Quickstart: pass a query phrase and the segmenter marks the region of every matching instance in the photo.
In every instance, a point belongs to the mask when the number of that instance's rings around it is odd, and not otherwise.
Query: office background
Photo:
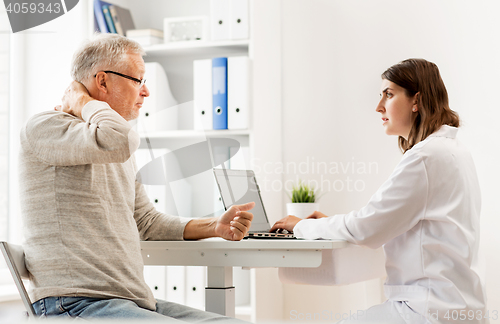
[[[496,250],[499,245],[500,209],[498,203],[500,172],[497,166],[500,111],[498,101],[500,63],[500,3],[494,0],[486,1],[426,0],[420,1],[379,0],[254,0],[253,5],[254,15],[266,16],[266,24],[253,31],[253,37],[269,33],[271,64],[255,66],[255,73],[269,73],[269,85],[273,93],[253,103],[268,109],[254,109],[255,119],[272,116],[270,125],[264,129],[254,129],[255,135],[270,138],[269,147],[255,149],[272,152],[267,161],[256,161],[256,166],[262,169],[261,177],[284,183],[297,177],[307,181],[315,180],[326,188],[320,202],[322,212],[331,215],[362,207],[391,172],[401,157],[396,138],[384,135],[379,114],[375,112],[380,90],[380,75],[386,68],[406,58],[421,57],[434,62],[439,66],[450,97],[450,106],[460,114],[462,122],[459,138],[469,147],[475,160],[482,191],[482,249],[489,310],[500,310],[500,277],[500,258]],[[69,66],[73,51],[89,33],[88,1],[82,0],[77,7],[60,18],[25,32],[12,35],[11,84],[10,193],[18,192],[15,180],[19,127],[29,116],[56,106],[69,82]],[[270,289],[266,296],[257,301],[263,319],[288,320],[292,311],[313,313],[325,310],[335,312],[363,309],[384,300],[380,279],[347,286],[329,287],[285,285],[279,283],[276,269],[257,270],[257,290]],[[285,215],[286,193],[270,188],[266,203],[272,222]],[[324,172],[313,168],[324,162],[338,164],[339,172]],[[298,166],[283,172],[267,171],[281,163]],[[20,221],[16,218],[10,222],[11,233],[19,235]],[[11,193],[11,214],[17,214],[17,197]]]

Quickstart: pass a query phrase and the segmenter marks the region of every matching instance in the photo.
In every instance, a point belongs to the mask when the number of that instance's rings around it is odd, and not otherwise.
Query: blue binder
[[[110,12],[109,7],[109,5],[104,5],[103,4],[102,9],[107,25],[108,29],[110,33],[117,33],[116,29],[114,25],[113,19]]]
[[[103,12],[103,8],[102,7],[106,5],[110,5],[109,3],[102,1],[98,0],[94,0],[94,16],[97,22],[98,27],[100,32],[103,33],[108,33],[110,32],[108,28],[105,16]]]
[[[228,104],[227,89],[228,84],[227,79],[227,57],[223,57],[219,58],[212,58],[212,73],[213,115],[213,129],[227,129],[228,123],[228,117],[227,102]]]

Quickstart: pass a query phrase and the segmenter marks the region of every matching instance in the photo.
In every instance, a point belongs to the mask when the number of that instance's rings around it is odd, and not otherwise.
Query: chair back
[[[22,246],[10,244],[1,240],[0,244],[0,248],[7,264],[25,307],[29,316],[34,317],[36,316],[31,301],[23,283],[22,279],[29,279],[29,273],[26,267],[25,262],[25,258],[24,251]]]

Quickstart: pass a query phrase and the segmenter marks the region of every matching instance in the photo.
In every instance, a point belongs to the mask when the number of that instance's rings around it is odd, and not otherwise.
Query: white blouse
[[[474,164],[470,153],[456,138],[457,128],[445,125],[437,131],[405,153],[402,159],[389,178],[371,198],[367,205],[360,210],[320,219],[308,219],[298,222],[293,231],[298,238],[315,239],[342,239],[352,243],[376,248],[383,246],[386,256],[387,277],[384,288],[387,299],[395,301],[405,301],[412,309],[428,318],[432,322],[447,323],[446,312],[450,318],[453,313],[475,314],[475,320],[458,321],[462,323],[482,323],[485,315],[485,292],[478,272],[479,221],[481,202],[479,185]],[[434,321],[437,313],[440,320]]]

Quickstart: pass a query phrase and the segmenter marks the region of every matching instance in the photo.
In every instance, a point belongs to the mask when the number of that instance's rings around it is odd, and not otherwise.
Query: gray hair
[[[144,50],[138,42],[116,34],[103,33],[105,34],[96,33],[92,38],[84,42],[80,48],[74,53],[71,69],[71,77],[75,80],[81,82],[85,81],[92,77],[98,72],[104,70],[119,69],[127,64],[125,57],[127,53],[146,55]]]

